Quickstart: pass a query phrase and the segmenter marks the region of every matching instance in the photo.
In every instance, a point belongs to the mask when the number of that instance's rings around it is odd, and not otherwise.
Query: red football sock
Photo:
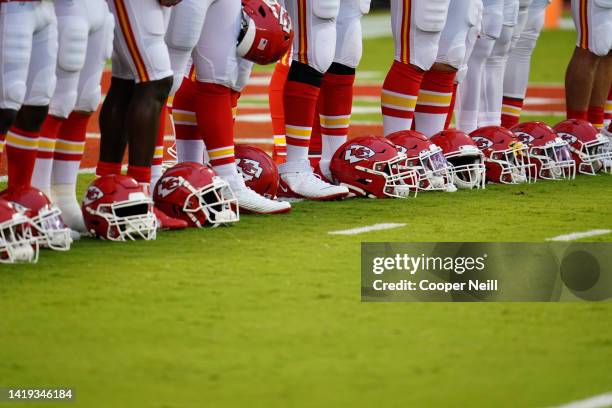
[[[31,180],[37,154],[39,137],[40,131],[30,132],[20,129],[13,125],[9,130],[6,136],[6,147],[8,163],[8,188],[11,189],[21,187],[27,187],[31,185]]]
[[[128,165],[127,175],[133,178],[140,184],[149,184],[151,179],[151,167],[141,166]]]
[[[195,82],[195,107],[197,122],[198,132],[203,135],[205,144],[210,158],[210,164],[218,170],[219,166],[234,164],[234,141],[232,112],[231,95],[230,88],[216,84],[200,82]]]
[[[320,92],[314,115],[308,153],[308,158],[313,168],[316,168],[321,158],[322,150],[322,142],[321,131],[320,116],[321,94]]]
[[[68,118],[63,122],[58,134],[53,159],[54,159],[52,177],[52,184],[75,184],[78,170],[85,148],[87,127],[92,114],[77,112],[72,112]]]
[[[575,119],[588,120],[588,118],[587,111],[583,111],[567,109],[566,111],[567,115],[567,119]]]
[[[429,137],[443,130],[449,112],[449,108],[451,104],[454,80],[456,76],[456,72],[426,71],[423,77],[415,109],[415,129]]]
[[[444,129],[448,129],[452,120],[456,102],[456,97],[457,93],[458,83],[455,82],[453,85],[453,92],[449,109],[445,122]]]
[[[322,136],[321,157],[322,162],[321,169],[324,173],[328,172],[329,163],[337,149],[347,140],[351,115],[353,94],[353,87],[355,79],[355,74],[346,74],[326,73],[323,78],[319,98],[319,114],[320,132]]]
[[[285,126],[287,150],[287,161],[298,161],[307,160],[308,156],[308,150],[312,129],[313,119],[315,114],[320,88],[316,86],[301,82],[289,80],[286,83],[284,91],[284,105],[292,108],[285,111]]]
[[[96,176],[115,175],[120,175],[121,171],[122,163],[113,163],[109,162],[99,161],[96,168]]]
[[[173,104],[172,113],[175,130],[175,136],[177,140],[200,140],[201,136],[197,132],[197,124],[195,116],[195,82],[185,77],[181,86],[173,98]]]
[[[381,105],[383,117],[383,124],[385,136],[397,131],[410,129],[412,124],[417,99],[424,73],[412,65],[404,64],[398,61],[394,61],[392,66],[385,79],[382,90],[381,99]]]
[[[508,129],[519,123],[521,113],[524,101],[523,99],[504,96],[502,102],[502,106],[501,125]]]
[[[61,126],[66,119],[50,115],[47,115],[41,127],[40,131],[39,146],[37,154],[37,158],[50,159],[53,157],[55,143]]]
[[[273,158],[278,162],[284,162],[286,154],[285,127],[285,123],[283,99],[283,94],[285,85],[289,71],[290,66],[282,62],[285,58],[279,62],[276,65],[270,81],[269,90],[269,103],[273,135],[274,139]]]
[[[587,114],[587,120],[594,126],[598,129],[603,128],[604,120],[604,108],[601,106],[589,106]]]

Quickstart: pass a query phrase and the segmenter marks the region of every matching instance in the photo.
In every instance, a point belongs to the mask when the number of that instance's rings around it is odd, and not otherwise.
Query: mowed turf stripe
[[[381,223],[372,225],[354,228],[345,230],[341,230],[333,231],[328,232],[329,235],[355,235],[369,232],[374,231],[385,230],[399,228],[406,226],[406,223]]]
[[[548,241],[571,241],[579,239],[602,235],[606,235],[607,234],[612,233],[612,230],[606,229],[596,229],[598,230],[593,230],[581,232],[577,232],[561,235],[554,237],[545,239]]]
[[[555,407],[556,408],[604,408],[612,406],[612,392],[594,396],[586,399],[574,401],[572,402]]]

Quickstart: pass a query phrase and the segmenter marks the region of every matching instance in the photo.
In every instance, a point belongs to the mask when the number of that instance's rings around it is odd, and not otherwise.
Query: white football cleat
[[[86,233],[87,231],[85,226],[81,207],[76,198],[75,185],[53,185],[51,188],[51,201],[61,210],[63,222],[72,230],[82,233]]]
[[[291,210],[291,204],[287,202],[271,200],[257,193],[253,190],[246,186],[241,174],[234,177],[230,177],[225,179],[230,186],[238,203],[238,206],[241,212],[249,214],[277,214],[286,213]]]
[[[349,195],[349,190],[344,186],[338,186],[322,180],[319,176],[315,175],[308,160],[297,162],[289,162],[279,165],[280,183],[278,193],[279,198],[284,199],[332,200],[344,198]]]

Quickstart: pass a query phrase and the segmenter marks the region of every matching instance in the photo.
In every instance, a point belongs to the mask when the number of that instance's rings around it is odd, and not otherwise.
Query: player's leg
[[[322,175],[331,180],[332,178],[329,167],[332,158],[337,149],[348,139],[349,125],[352,108],[353,90],[356,68],[362,57],[362,42],[361,17],[369,12],[370,0],[342,0],[337,23],[337,37],[334,61],[323,77],[319,100],[319,120],[322,141],[321,159],[319,163],[319,169]]]
[[[128,174],[142,184],[147,186],[150,182],[150,167],[154,153],[162,107],[165,103],[171,87],[173,74],[171,69],[167,46],[164,41],[165,27],[164,14],[165,10],[156,0],[140,0],[134,1],[114,0],[108,3],[115,18],[114,63],[117,62],[123,72],[114,69],[109,96],[116,90],[110,101],[106,98],[101,119],[108,117],[112,122],[101,127],[101,163],[112,162],[116,171],[121,162],[125,145],[124,137],[129,147],[129,157]],[[104,127],[114,128],[120,137],[105,131]]]
[[[57,22],[53,6],[50,2],[33,3],[36,10],[36,26],[32,38],[31,55],[28,75],[26,83],[27,90],[23,104],[10,131],[7,135],[8,181],[8,189],[30,186],[38,148],[38,141],[42,124],[47,114],[51,98],[54,92],[56,80],[55,73],[58,47],[57,36]]]
[[[612,83],[612,54],[601,58],[595,76],[588,109],[587,118],[597,129],[602,129],[604,125],[604,111],[606,100],[608,95],[608,91],[611,87]]]
[[[51,175],[51,198],[61,210],[64,220],[69,227],[78,231],[85,231],[80,205],[76,195],[76,186],[78,171],[85,147],[87,127],[94,111],[98,108],[101,98],[101,78],[106,62],[111,55],[113,38],[114,20],[105,2],[100,0],[81,2],[85,7],[89,22],[89,29],[86,52],[83,67],[80,71],[76,91],[77,96],[70,114],[62,123],[57,135],[53,157],[53,163]]]
[[[15,2],[3,4],[0,8],[0,58],[2,62],[0,66],[2,70],[0,77],[0,155],[4,149],[7,132],[14,123],[18,112],[24,101],[32,46],[32,38],[35,27],[35,15],[34,4],[22,5]]]
[[[444,129],[449,113],[452,100],[455,79],[457,71],[463,62],[467,52],[467,38],[469,33],[478,22],[479,16],[478,0],[451,0],[449,7],[449,17],[440,38],[438,53],[436,61],[430,70],[425,73],[418,96],[415,112],[415,129],[430,137]]]
[[[442,31],[446,23],[449,4],[449,0],[425,1],[391,0],[391,10],[392,28],[395,46],[394,62],[384,81],[381,98],[384,134],[388,135],[394,132],[411,128],[416,103],[424,72],[430,69],[434,63],[438,52],[438,46]]]
[[[519,6],[519,0],[504,0],[504,18],[500,36],[496,41],[491,53],[485,62],[483,73],[483,82],[481,92],[481,99],[479,105],[479,127],[493,125],[498,127],[501,123],[501,108],[503,96],[503,80],[506,63],[512,42],[512,38],[517,22]]]
[[[502,31],[504,17],[503,12],[504,4],[503,0],[483,0],[483,8],[481,32],[476,41],[466,65],[467,69],[465,75],[459,86],[457,98],[457,127],[463,131],[468,133],[476,129],[478,125],[478,120],[479,104],[481,96],[482,80],[485,61],[488,59],[492,52],[494,46]]]
[[[195,68],[192,66],[186,74],[179,89],[173,99],[173,104],[172,113],[175,131],[177,159],[178,163],[185,162],[193,162],[202,163],[204,149],[203,136],[198,133],[195,109]]]
[[[508,57],[507,66],[513,68],[505,70],[502,109],[502,126],[509,128],[513,126],[519,122],[520,115],[528,84],[530,69],[531,58],[540,34],[544,24],[545,10],[548,4],[548,0],[534,0],[528,9],[527,20],[523,29],[518,39],[512,48]]]
[[[276,65],[270,81],[269,92],[269,103],[272,125],[274,143],[273,150],[273,159],[279,165],[285,161],[286,153],[285,126],[285,120],[283,100],[284,89],[291,62],[292,48],[287,53]]]
[[[329,68],[334,60],[336,44],[336,25],[341,0],[317,0],[311,1],[291,0],[286,2],[287,8],[293,21],[295,33],[293,48],[293,59],[284,90],[285,126],[287,153],[286,163],[279,166],[281,181],[279,196],[289,198],[296,197],[323,200],[339,198],[348,195],[348,189],[327,183],[315,176],[308,160],[308,153],[316,107],[324,74]]]
[[[87,51],[90,26],[86,5],[83,1],[58,0],[53,3],[58,22],[58,41],[59,47],[56,71],[57,83],[55,91],[49,107],[49,112],[41,129],[37,157],[31,184],[50,197],[51,187],[51,177],[56,139],[63,121],[69,116],[76,104],[79,75],[84,65]]]
[[[566,91],[566,106],[568,118],[587,119],[587,111],[598,66],[601,58],[609,53],[612,46],[612,8],[608,3],[592,0],[572,0],[572,14],[577,32],[577,40],[576,47],[566,71],[565,83]]]
[[[236,40],[239,34],[241,19],[241,5],[239,0],[217,0],[209,7],[202,33],[192,57],[196,68],[196,80],[194,84],[194,93],[195,109],[198,131],[203,137],[211,165],[217,174],[228,182],[236,197],[241,210],[247,212],[272,214],[290,211],[290,205],[269,200],[247,188],[235,162],[234,151],[234,127],[232,109],[232,94],[244,86],[250,72],[250,63],[240,64],[236,52]]]

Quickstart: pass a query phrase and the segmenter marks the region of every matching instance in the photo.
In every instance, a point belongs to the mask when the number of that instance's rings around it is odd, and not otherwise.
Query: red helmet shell
[[[294,36],[291,20],[286,10],[275,0],[242,0],[243,14],[242,28],[238,43],[237,51],[239,55],[247,60],[264,65],[278,61],[290,49]]]
[[[147,240],[155,240],[157,224],[153,209],[152,201],[143,190],[143,186],[139,184],[133,178],[123,175],[104,175],[94,180],[88,188],[82,202],[82,211],[86,228],[95,237],[117,241],[140,238]]]
[[[275,199],[280,181],[278,170],[276,165],[270,156],[262,150],[256,147],[240,144],[235,146],[235,152],[236,164],[247,186],[259,194],[270,199]]]
[[[528,147],[522,144],[516,136],[509,130],[500,126],[487,126],[476,129],[469,135],[483,153],[485,157],[486,172],[487,180],[494,183],[517,183],[531,181],[532,166],[527,156]]]
[[[61,212],[49,199],[43,192],[32,186],[4,190],[0,196],[6,200],[12,202],[15,207],[31,219],[33,226],[33,234],[39,238],[41,246],[50,248],[56,250],[64,251],[69,250],[72,242],[70,231],[66,226],[61,216]]]
[[[529,147],[529,157],[534,166],[529,169],[532,171],[532,177],[537,177],[543,179],[566,179],[575,177],[575,164],[572,158],[566,141],[560,138],[551,127],[542,122],[536,121],[519,123],[510,129],[521,142]]]
[[[595,175],[598,171],[603,170],[607,172],[612,172],[612,169],[609,163],[612,159],[612,153],[605,150],[605,147],[609,141],[588,121],[576,119],[569,119],[560,122],[552,128],[561,139],[565,140],[569,145],[573,158],[580,173],[591,175]]]
[[[230,207],[236,202],[226,182],[216,175],[213,169],[208,166],[193,162],[184,162],[175,165],[167,170],[158,181],[153,192],[153,197],[156,207],[168,216],[186,221],[190,226],[202,228],[209,226],[215,226],[221,223],[237,221],[237,215]]]
[[[30,219],[16,208],[10,201],[0,198],[0,263],[32,262],[36,262],[38,258],[38,240],[33,234]]]
[[[352,193],[358,196],[377,198],[396,197],[407,197],[410,192],[415,192],[417,186],[415,180],[416,176],[414,172],[403,169],[405,160],[405,156],[399,153],[395,145],[385,138],[374,136],[363,136],[348,141],[338,148],[333,157],[330,164],[330,169],[335,180],[343,185],[347,186]]]
[[[454,129],[448,129],[440,132],[431,137],[430,141],[441,148],[446,159],[453,165],[454,173],[454,184],[459,188],[467,189],[480,188],[484,188],[486,179],[485,174],[484,156],[470,136],[460,130]]]

